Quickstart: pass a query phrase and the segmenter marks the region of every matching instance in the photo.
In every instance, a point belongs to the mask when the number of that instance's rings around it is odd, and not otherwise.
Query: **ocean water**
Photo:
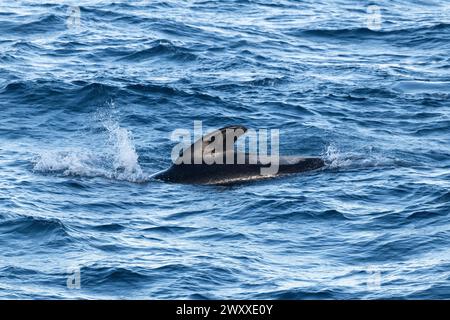
[[[227,299],[333,299],[450,298],[450,1],[349,1],[228,0],[222,1],[50,1],[0,0],[0,299]],[[252,128],[280,129],[280,153],[323,157],[328,165],[321,171],[229,186],[207,186],[164,183],[149,176],[171,165],[172,131],[178,128],[192,130],[194,120],[202,121],[207,130],[237,123]]]

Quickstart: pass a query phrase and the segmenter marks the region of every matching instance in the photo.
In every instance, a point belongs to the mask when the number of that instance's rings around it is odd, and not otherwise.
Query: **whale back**
[[[174,164],[166,170],[157,174],[155,178],[169,182],[203,184],[228,184],[242,181],[257,180],[271,177],[261,174],[261,168],[268,166],[259,162],[250,165],[249,160],[253,155],[249,154],[245,154],[246,161],[242,164],[178,164]],[[275,176],[312,171],[326,166],[322,158],[310,157],[280,156],[279,169]]]

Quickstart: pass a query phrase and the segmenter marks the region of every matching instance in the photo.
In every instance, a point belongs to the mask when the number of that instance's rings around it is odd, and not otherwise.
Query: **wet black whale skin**
[[[261,168],[268,168],[270,165],[260,163],[250,164],[247,162],[244,164],[216,164],[218,163],[210,164],[203,163],[199,164],[174,164],[168,169],[156,174],[154,178],[168,182],[181,183],[206,184],[216,184],[227,183],[242,180],[255,180],[269,177],[261,173]],[[320,158],[310,157],[280,157],[279,166],[277,173],[269,176],[278,176],[288,174],[305,172],[319,169],[325,165],[324,161]]]

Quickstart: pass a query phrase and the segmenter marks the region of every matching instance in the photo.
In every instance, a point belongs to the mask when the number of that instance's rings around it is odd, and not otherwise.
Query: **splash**
[[[101,122],[109,134],[109,144],[113,147],[112,160],[113,169],[116,174],[116,178],[120,180],[130,180],[134,181],[139,180],[143,177],[143,172],[138,162],[139,158],[135,146],[131,132],[125,128],[120,127],[119,122],[109,115],[109,116]]]
[[[67,176],[102,177],[110,179],[120,180],[134,182],[145,182],[149,178],[144,174],[139,162],[139,157],[133,139],[132,134],[128,129],[121,127],[115,116],[115,110],[112,104],[112,108],[107,111],[97,112],[95,117],[107,134],[100,134],[100,137],[96,136],[91,137],[89,145],[93,147],[70,147],[58,150],[47,150],[39,153],[34,162],[34,170],[43,173],[55,173]]]
[[[401,160],[376,152],[373,147],[368,147],[367,150],[353,151],[342,151],[335,145],[328,145],[322,156],[326,164],[329,169],[344,169],[363,168],[384,167],[400,165],[403,164]]]
[[[323,158],[327,166],[332,169],[347,167],[350,167],[352,163],[351,159],[347,158],[345,154],[341,153],[337,147],[333,145],[328,145],[324,153]]]

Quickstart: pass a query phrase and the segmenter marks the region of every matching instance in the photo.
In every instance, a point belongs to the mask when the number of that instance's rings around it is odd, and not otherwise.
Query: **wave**
[[[171,278],[177,278],[180,273],[192,270],[192,268],[181,264],[169,264],[161,266],[149,267],[129,266],[125,267],[119,266],[103,266],[96,264],[88,266],[81,266],[82,282],[83,288],[91,288],[95,290],[101,290],[105,287],[113,287],[115,292],[119,286],[120,287],[129,288],[131,284],[134,287],[139,287],[146,286],[150,283],[154,286],[160,282],[163,287],[165,286],[167,280]]]
[[[326,37],[327,38],[361,38],[369,36],[397,36],[405,34],[416,34],[422,32],[438,31],[441,32],[444,30],[450,29],[450,24],[444,23],[437,23],[437,24],[414,27],[407,28],[393,29],[387,29],[383,28],[379,30],[375,30],[364,27],[349,28],[321,29],[301,29],[288,32],[290,35],[301,36]]]
[[[80,81],[73,83],[81,87],[76,88],[69,93],[74,101],[73,106],[86,105],[94,105],[97,103],[101,103],[110,99],[113,99],[119,92],[120,88],[116,86],[99,83],[95,82],[91,83]]]
[[[25,276],[29,276],[38,274],[41,272],[32,269],[19,267],[17,266],[7,266],[0,268],[0,277],[2,278],[6,278],[10,279],[12,278],[16,278],[20,279]]]
[[[449,277],[447,280],[440,283],[433,284],[429,286],[429,288],[422,290],[418,290],[406,296],[407,299],[418,300],[425,300],[429,299],[432,300],[446,300],[450,299],[450,286],[448,283],[450,279]],[[406,298],[402,296],[398,298]]]
[[[167,85],[147,84],[131,84],[126,86],[126,88],[132,91],[138,92],[141,93],[160,93],[168,95],[179,95],[186,96],[188,95],[184,91],[180,91],[177,89]]]
[[[314,112],[313,112],[302,106],[298,104],[293,104],[285,102],[271,101],[265,101],[261,103],[258,105],[268,108],[269,112],[273,112],[273,110],[279,110],[279,112],[287,112],[291,111],[292,113],[296,115],[300,115],[309,116],[314,115]],[[294,116],[290,113],[289,112],[289,116],[293,117]]]
[[[128,287],[132,284],[136,286],[142,285],[146,280],[149,280],[148,269],[133,267],[128,268],[118,267],[111,267],[89,266],[87,267],[82,267],[81,272],[83,276],[82,281],[82,286],[86,288],[96,288],[101,285],[108,286],[112,286],[116,288],[121,285]]]
[[[57,243],[70,241],[71,238],[66,227],[60,219],[29,216],[22,217],[5,220],[0,222],[0,230],[3,235],[9,234],[9,235],[17,237],[19,236],[28,238],[34,241],[46,241],[48,246],[52,243]]]
[[[448,97],[450,94],[450,82],[444,82],[422,81],[401,81],[394,84],[392,88],[393,90],[405,93],[406,94],[427,94],[444,95]]]
[[[248,236],[245,233],[227,231],[216,228],[210,228],[209,230],[205,230],[199,234],[193,235],[188,238],[203,241],[224,241],[228,242],[237,241],[245,241],[250,240]]]
[[[1,53],[0,56],[0,60],[1,62],[6,64],[19,62],[23,62],[24,60],[23,58],[13,54],[7,53]]]
[[[131,91],[143,94],[150,93],[154,93],[163,94],[169,96],[189,97],[193,98],[197,98],[202,100],[215,102],[220,103],[225,103],[220,97],[212,95],[205,93],[199,88],[193,88],[189,90],[182,90],[178,88],[169,85],[155,84],[131,84],[124,87]]]
[[[342,292],[338,291],[339,292],[329,289],[313,289],[309,290],[305,288],[291,289],[281,290],[266,292],[254,295],[254,299],[264,299],[287,300],[296,300],[313,299],[311,300],[320,299],[335,299],[338,295],[342,300]]]
[[[406,218],[409,220],[416,220],[416,219],[420,220],[427,219],[431,219],[435,220],[438,216],[443,216],[444,214],[439,212],[431,211],[426,211],[422,210],[420,211],[416,211],[409,214]]]
[[[190,50],[180,46],[178,46],[167,40],[158,40],[151,43],[149,48],[135,52],[124,57],[117,59],[120,61],[127,61],[140,62],[145,61],[152,58],[157,58],[164,57],[168,58],[172,60],[185,61],[194,61],[199,57]]]
[[[2,94],[6,94],[15,93],[19,91],[25,91],[27,88],[27,82],[23,81],[16,81],[6,84],[2,89]]]
[[[49,33],[57,31],[65,30],[67,28],[65,24],[67,20],[61,16],[53,14],[49,14],[41,17],[34,21],[26,23],[21,23],[10,27],[10,30],[14,32],[27,35],[39,33]]]
[[[288,81],[287,77],[283,76],[279,77],[263,77],[252,80],[247,81],[243,81],[242,84],[252,86],[254,86],[259,87],[257,86],[266,87],[271,87],[282,84],[288,82]]]
[[[450,203],[450,191],[445,193],[444,194],[437,197],[434,201],[438,203]]]
[[[435,123],[431,124],[422,125],[422,126],[416,129],[410,131],[410,134],[416,136],[420,137],[436,135],[440,136],[444,135],[448,135],[450,131],[450,121],[448,120],[445,120],[441,121],[435,121]],[[446,160],[445,156],[439,155],[442,159],[442,160]]]
[[[164,234],[170,234],[179,235],[191,232],[192,232],[198,229],[190,227],[170,226],[159,226],[155,227],[152,227],[141,230],[143,231],[151,233]]]
[[[283,76],[274,76],[272,77],[268,76],[266,77],[257,77],[253,79],[233,79],[232,82],[224,82],[226,83],[212,84],[208,86],[215,90],[227,91],[231,91],[241,89],[245,87],[275,87],[280,86],[289,82],[287,77]]]
[[[93,225],[92,229],[103,232],[118,232],[124,230],[126,227],[120,224],[116,223],[112,223],[110,224],[105,224],[94,226]]]
[[[28,41],[22,40],[18,40],[20,41],[16,41],[11,47],[17,50],[23,51],[25,53],[29,53],[34,51],[37,52],[41,52],[43,49],[44,48],[40,46],[35,43],[32,43]]]
[[[95,82],[91,83],[83,81],[65,82],[40,79],[31,80],[12,81],[6,84],[0,91],[1,94],[9,96],[10,99],[25,104],[29,104],[31,100],[38,105],[42,106],[41,111],[52,111],[52,108],[47,108],[48,105],[55,105],[61,108],[68,108],[74,110],[89,110],[96,105],[101,104],[116,97],[120,93],[120,88],[115,86]],[[10,105],[15,107],[14,103]]]

